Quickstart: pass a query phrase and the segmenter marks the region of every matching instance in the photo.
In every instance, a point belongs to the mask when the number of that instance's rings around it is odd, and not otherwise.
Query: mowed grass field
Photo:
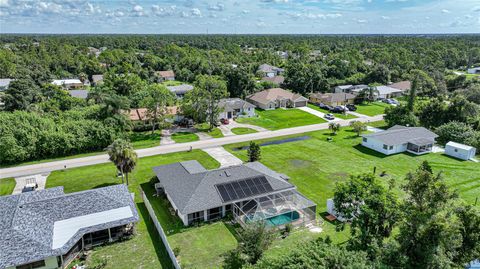
[[[197,141],[199,140],[199,138],[196,134],[187,132],[178,132],[172,134],[171,137],[176,143],[183,143]]]
[[[3,178],[5,179],[0,179],[0,196],[9,195],[11,194],[15,187],[16,183],[14,179],[15,178]]]
[[[293,109],[257,110],[256,109],[257,117],[243,118],[238,118],[236,121],[239,123],[243,123],[256,125],[270,130],[275,130],[300,126],[307,125],[322,123],[327,121],[309,113],[305,112],[301,110],[292,108]]]
[[[194,159],[197,160],[208,169],[217,168],[220,164],[203,151],[194,150],[191,152],[185,152],[153,156],[139,159],[137,166],[133,173],[129,177],[130,179],[129,190],[135,194],[135,200],[140,217],[140,220],[136,227],[136,235],[131,239],[126,241],[120,242],[94,249],[91,255],[95,258],[105,258],[107,262],[106,268],[173,268],[164,246],[153,224],[149,219],[148,213],[142,200],[140,194],[140,190],[141,186],[151,186],[150,182],[152,178],[156,178],[152,170],[152,167],[165,164]],[[64,186],[65,193],[81,191],[121,183],[121,178],[117,177],[115,167],[110,163],[101,164],[52,172],[48,178],[46,187]]]
[[[387,156],[366,148],[360,145],[361,139],[347,127],[342,129],[336,136],[332,136],[328,130],[303,134],[312,137],[307,140],[274,145],[261,146],[261,162],[272,169],[286,174],[291,178],[290,182],[297,186],[300,192],[317,203],[317,212],[326,211],[326,199],[333,197],[334,189],[337,182],[344,180],[350,175],[355,174],[372,172],[375,166],[378,175],[384,171],[389,176],[383,177],[386,182],[393,177],[401,196],[400,186],[404,181],[405,176],[408,172],[413,171],[425,160],[429,162],[435,173],[441,172],[449,186],[457,191],[461,197],[470,204],[474,204],[476,198],[480,196],[480,163],[458,160],[439,153],[434,153],[418,156],[405,153]],[[239,146],[246,146],[247,142],[233,145],[229,145],[225,148],[243,160],[247,160],[246,150],[236,151]],[[327,142],[327,137],[333,137],[333,142]]]
[[[371,103],[365,103],[357,105],[356,104],[357,110],[354,112],[369,116],[373,116],[377,115],[384,114],[385,108],[389,106],[388,104],[380,102],[375,102]]]

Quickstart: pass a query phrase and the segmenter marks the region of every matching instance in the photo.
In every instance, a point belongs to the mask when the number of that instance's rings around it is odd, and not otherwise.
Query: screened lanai
[[[300,194],[295,189],[283,192],[264,196],[245,201],[234,203],[232,209],[233,215],[236,221],[243,226],[249,223],[257,221],[264,221],[268,227],[280,227],[290,223],[294,226],[302,226],[315,220],[316,212],[316,204]]]

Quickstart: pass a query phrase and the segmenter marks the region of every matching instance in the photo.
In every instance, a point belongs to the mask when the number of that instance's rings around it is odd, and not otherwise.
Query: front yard
[[[16,183],[14,179],[15,178],[3,178],[5,179],[0,179],[0,196],[9,195],[12,193],[15,187]]]
[[[325,120],[311,114],[298,109],[285,109],[265,110],[261,110],[257,109],[256,111],[257,117],[245,118],[238,118],[236,121],[239,123],[251,124],[255,125],[271,130],[275,130],[300,126],[307,125],[322,123],[326,122]]]
[[[231,128],[232,133],[237,134],[235,135],[240,135],[253,133],[257,133],[257,131],[253,129],[249,128],[241,127]]]
[[[356,104],[357,110],[354,112],[361,114],[369,116],[374,116],[379,115],[384,113],[386,107],[390,106],[391,105],[381,102],[374,102],[372,103],[365,103],[357,105]]]
[[[204,152],[199,150],[194,150],[191,152],[185,152],[153,156],[139,159],[137,166],[133,173],[129,176],[130,180],[129,190],[135,194],[135,200],[140,217],[140,220],[136,227],[136,234],[132,239],[97,248],[92,252],[92,256],[96,258],[103,258],[107,260],[107,266],[104,268],[173,268],[165,249],[158,234],[148,216],[148,213],[141,199],[139,190],[142,184],[147,184],[154,176],[152,167],[164,164],[195,159],[209,169],[217,168],[220,164]],[[74,192],[121,183],[121,178],[116,177],[116,170],[112,163],[101,164],[52,172],[48,178],[47,183],[47,188],[58,186],[63,186],[66,193]]]
[[[319,111],[326,114],[330,113],[334,115],[336,118],[345,119],[352,119],[357,118],[356,116],[349,114],[337,113],[333,113],[325,109],[320,108],[317,106],[312,104],[308,104],[308,107],[315,110]]]
[[[172,134],[171,137],[176,143],[183,143],[197,141],[199,140],[199,138],[195,133],[185,132],[178,132]]]

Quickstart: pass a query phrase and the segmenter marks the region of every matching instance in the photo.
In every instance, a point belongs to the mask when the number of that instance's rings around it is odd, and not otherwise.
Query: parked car
[[[326,104],[324,109],[329,110],[327,111],[332,111],[334,108],[331,106],[327,105]]]
[[[345,108],[341,106],[337,106],[335,107],[330,111],[336,113],[341,113],[345,112]]]
[[[382,100],[382,102],[392,105],[398,105],[399,103],[397,100],[393,99],[386,99]]]
[[[229,124],[229,120],[224,118],[223,117],[220,121],[222,124],[227,125]]]
[[[334,120],[335,118],[333,114],[329,113],[324,115],[325,119],[330,120]]]
[[[318,107],[323,109],[327,109],[327,105],[326,105],[322,103],[318,103],[317,105]]]
[[[347,104],[346,107],[347,107],[349,111],[356,111],[357,109],[355,105],[353,104]]]

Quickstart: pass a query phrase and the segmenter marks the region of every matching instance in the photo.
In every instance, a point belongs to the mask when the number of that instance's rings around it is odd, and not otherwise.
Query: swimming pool
[[[286,224],[296,220],[299,219],[300,215],[297,211],[291,211],[293,212],[289,212],[266,219],[266,222],[267,226],[278,226]]]

